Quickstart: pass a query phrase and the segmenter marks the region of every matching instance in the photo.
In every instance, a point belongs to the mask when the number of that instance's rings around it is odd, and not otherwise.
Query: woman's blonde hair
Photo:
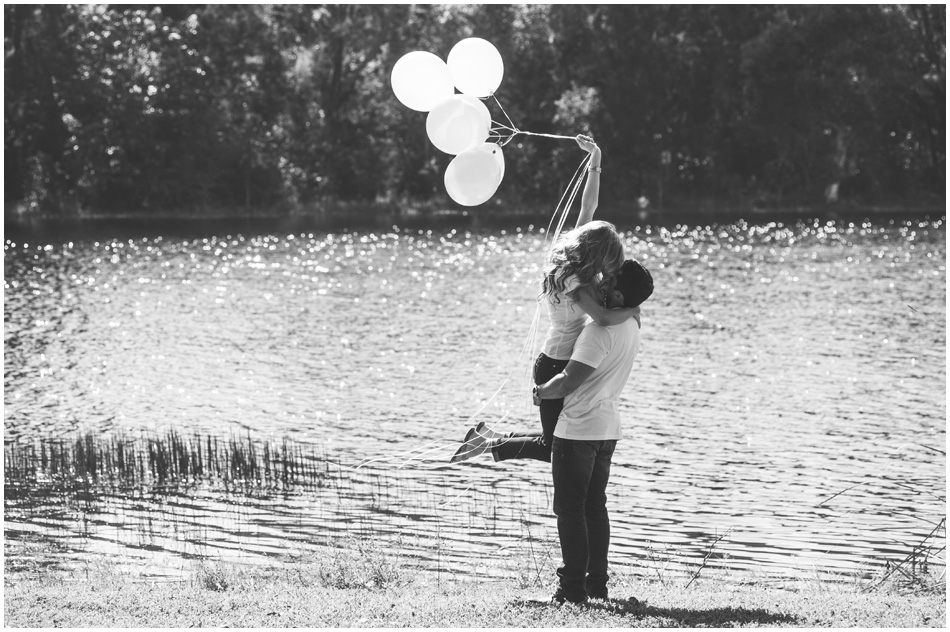
[[[599,220],[590,222],[561,235],[552,249],[545,264],[541,296],[552,298],[559,301],[559,295],[565,292],[565,280],[572,275],[576,276],[579,287],[591,286],[598,274],[612,276],[619,271],[624,261],[623,243],[613,224]]]

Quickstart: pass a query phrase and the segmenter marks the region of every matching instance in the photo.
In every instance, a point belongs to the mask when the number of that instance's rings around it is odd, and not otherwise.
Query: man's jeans
[[[570,600],[583,600],[589,591],[605,592],[608,578],[607,565],[610,531],[606,502],[606,491],[612,456],[616,446],[616,440],[591,441],[570,440],[554,437],[552,449],[552,467],[554,487],[553,509],[556,516],[563,562],[557,573],[560,579],[561,592]]]

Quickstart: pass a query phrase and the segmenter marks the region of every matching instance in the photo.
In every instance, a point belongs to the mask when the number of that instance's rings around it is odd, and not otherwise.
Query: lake
[[[8,234],[4,250],[4,542],[7,573],[105,564],[146,577],[186,577],[200,558],[248,564],[290,563],[348,541],[367,542],[412,561],[421,572],[510,577],[530,569],[548,579],[559,561],[548,464],[533,462],[494,463],[488,455],[453,466],[447,462],[469,427],[482,420],[498,429],[532,429],[538,424],[529,393],[530,370],[547,323],[537,307],[538,280],[546,246],[543,227],[476,230],[239,231],[225,228],[95,235]],[[623,227],[627,252],[652,270],[657,290],[643,308],[642,350],[622,399],[625,438],[619,443],[608,488],[614,573],[660,577],[718,571],[740,576],[815,577],[866,576],[905,559],[919,543],[935,551],[945,545],[946,437],[946,218],[923,216],[896,220],[797,220]],[[157,449],[175,443],[184,454],[196,454],[211,440],[243,445],[240,459],[277,467],[279,445],[320,474],[282,479],[253,470],[226,480],[207,466],[196,475],[156,480]],[[119,446],[136,449],[143,464],[119,481]],[[69,465],[95,447],[97,477]],[[54,449],[70,453],[57,472],[46,455]]]

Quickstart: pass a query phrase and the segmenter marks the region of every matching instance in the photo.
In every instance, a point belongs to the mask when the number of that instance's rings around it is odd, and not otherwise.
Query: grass
[[[909,595],[889,590],[869,594],[853,586],[812,582],[792,582],[778,586],[766,584],[743,585],[705,580],[696,581],[689,589],[643,580],[613,589],[611,600],[586,606],[537,604],[530,599],[551,594],[542,588],[524,589],[509,581],[465,581],[460,578],[438,581],[429,576],[385,576],[381,583],[355,572],[341,576],[314,563],[279,569],[242,569],[221,564],[202,564],[192,580],[181,582],[147,582],[99,570],[90,576],[51,576],[44,579],[5,580],[3,625],[13,627],[402,627],[646,627],[927,627],[944,628],[946,620],[945,591]]]
[[[594,602],[588,607],[536,602],[552,593],[554,572],[546,567],[543,576],[532,568],[536,551],[524,559],[505,561],[530,570],[520,574],[506,565],[508,580],[478,579],[446,572],[422,574],[415,570],[412,560],[396,557],[388,548],[363,539],[344,538],[321,554],[285,558],[271,567],[243,566],[206,560],[196,562],[189,579],[182,581],[155,581],[124,574],[104,564],[68,573],[5,573],[3,625],[15,627],[473,627],[867,627],[946,627],[946,590],[942,575],[926,589],[910,589],[897,573],[884,573],[870,581],[855,577],[851,582],[757,578],[691,573],[689,577],[651,578],[646,567],[642,577],[619,574],[611,582],[611,600]]]

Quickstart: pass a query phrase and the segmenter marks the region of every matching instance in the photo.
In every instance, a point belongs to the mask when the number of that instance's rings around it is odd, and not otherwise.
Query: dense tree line
[[[425,134],[425,114],[406,109],[393,96],[388,78],[395,61],[409,50],[426,50],[444,57],[457,41],[474,35],[492,41],[506,62],[504,81],[489,106],[495,120],[506,121],[500,107],[524,131],[562,134],[591,133],[605,150],[604,201],[624,206],[643,196],[667,205],[771,206],[942,200],[945,192],[945,6],[926,5],[5,5],[5,203],[43,213],[302,210],[331,200],[394,203],[434,200],[449,206],[441,176],[450,158],[433,148]],[[505,148],[507,175],[492,204],[549,205],[557,199],[581,157],[571,142],[519,135]]]

